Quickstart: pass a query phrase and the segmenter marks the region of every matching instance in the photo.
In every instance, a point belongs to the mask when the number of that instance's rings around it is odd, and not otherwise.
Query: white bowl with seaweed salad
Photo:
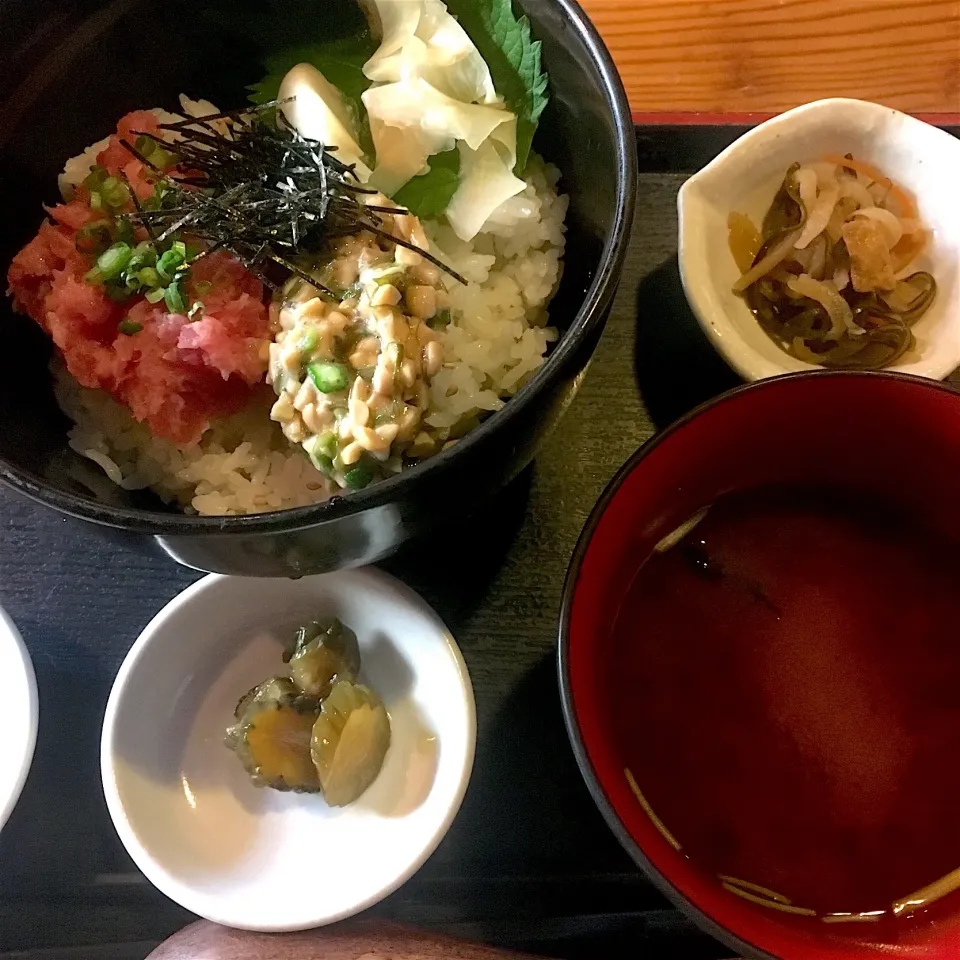
[[[730,365],[749,381],[819,367],[846,369],[889,369],[941,380],[960,366],[960,178],[960,142],[947,133],[890,108],[857,100],[829,99],[801,106],[753,129],[685,183],[679,194],[680,264],[685,294],[703,330]]]

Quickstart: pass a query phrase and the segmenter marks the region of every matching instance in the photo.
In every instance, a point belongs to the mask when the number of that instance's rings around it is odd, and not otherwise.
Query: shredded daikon
[[[805,274],[790,279],[787,284],[788,288],[798,294],[820,302],[830,318],[832,325],[830,333],[831,338],[838,339],[846,332],[853,336],[862,335],[865,331],[854,323],[852,310],[840,294],[833,281],[819,281]]]
[[[841,197],[849,197],[857,202],[861,209],[869,209],[876,205],[872,196],[861,181],[850,178],[844,178],[840,183],[840,193]]]
[[[811,204],[804,198],[804,205],[808,215],[804,228],[796,243],[797,249],[804,249],[825,230],[840,196],[840,189],[835,177],[821,179],[813,168],[801,168],[797,173],[797,179],[800,186],[801,197],[803,198],[805,189],[809,192],[807,176],[802,181],[800,177],[808,171],[815,179],[815,199]]]

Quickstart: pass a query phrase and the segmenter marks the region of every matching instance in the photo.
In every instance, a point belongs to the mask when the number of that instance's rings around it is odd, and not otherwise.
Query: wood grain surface
[[[847,96],[877,101],[912,113],[960,116],[960,0],[580,0],[611,48],[636,114],[770,114],[827,96]]]
[[[539,960],[533,956],[464,942],[383,922],[359,920],[341,923],[325,929],[289,934],[263,934],[228,929],[206,921],[199,921],[178,932],[149,955],[146,960]]]

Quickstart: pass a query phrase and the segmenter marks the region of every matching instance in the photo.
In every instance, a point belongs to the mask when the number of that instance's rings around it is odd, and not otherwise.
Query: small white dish
[[[960,365],[960,139],[893,109],[853,99],[826,99],[802,106],[763,123],[742,137],[683,185],[678,198],[680,271],[686,297],[703,330],[728,363],[748,381],[795,371],[821,369],[788,356],[766,335],[732,287],[739,274],[728,246],[727,215],[736,210],[760,223],[792,162],[813,161],[824,154],[850,154],[873,164],[915,196],[923,222],[933,235],[927,252],[915,262],[918,269],[928,270],[939,284],[936,302],[914,328],[919,348],[890,369],[942,380]]]
[[[422,865],[438,845],[459,809],[473,765],[476,731],[474,695],[462,656],[444,624],[414,592],[379,571],[361,569],[293,580],[206,576],[168,604],[141,633],[122,665],[108,701],[101,743],[101,770],[107,805],[121,839],[138,867],[159,890],[190,911],[227,926],[271,933],[307,929],[350,917],[394,891]],[[222,744],[238,698],[258,682],[283,672],[283,640],[294,626],[319,614],[336,615],[357,632],[362,658],[360,678],[381,694],[391,720],[392,740],[379,777],[355,803],[340,809],[328,807],[321,796],[285,793],[253,786],[236,756]]]
[[[34,753],[38,726],[38,697],[35,675],[30,658],[19,631],[4,610],[0,606],[0,675],[2,679],[5,705],[4,760],[0,767],[0,829],[6,823],[15,806],[27,777]]]

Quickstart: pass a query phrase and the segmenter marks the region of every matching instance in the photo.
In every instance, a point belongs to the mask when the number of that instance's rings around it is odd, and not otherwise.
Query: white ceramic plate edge
[[[21,676],[26,692],[28,709],[27,722],[27,735],[19,747],[19,754],[14,760],[14,766],[19,766],[18,773],[13,781],[9,794],[0,804],[0,830],[5,825],[19,798],[31,767],[36,743],[38,727],[38,694],[35,673],[29,654],[19,631],[9,615],[0,606],[0,633],[6,633],[11,643],[11,647],[16,656],[16,666],[21,670]],[[6,677],[4,682],[8,682],[12,678]]]

